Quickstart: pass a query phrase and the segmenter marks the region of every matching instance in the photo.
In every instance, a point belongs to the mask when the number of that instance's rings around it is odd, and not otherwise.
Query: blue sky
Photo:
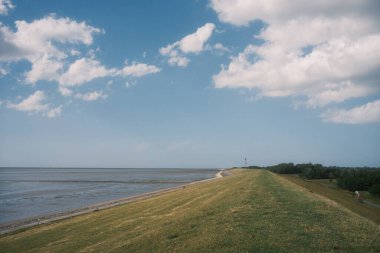
[[[107,167],[226,167],[243,165],[246,156],[249,164],[269,165],[281,162],[316,162],[328,165],[357,166],[380,166],[380,57],[380,32],[377,14],[380,9],[377,1],[322,1],[306,4],[301,1],[236,1],[226,0],[192,1],[33,1],[0,0],[0,166],[84,166]]]

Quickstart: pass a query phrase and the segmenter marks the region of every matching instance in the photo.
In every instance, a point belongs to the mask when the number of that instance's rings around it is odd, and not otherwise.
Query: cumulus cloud
[[[72,63],[69,67],[66,72],[59,77],[58,81],[60,85],[71,86],[76,86],[81,85],[94,79],[113,75],[116,73],[116,69],[108,69],[104,66],[97,60],[88,58],[81,58]]]
[[[7,15],[10,9],[16,8],[15,7],[12,2],[11,0],[0,0],[0,15]]]
[[[159,49],[161,55],[169,57],[168,62],[170,65],[175,66],[186,67],[190,60],[182,54],[195,53],[195,54],[199,53],[205,49],[205,44],[209,39],[212,35],[215,28],[215,25],[211,23],[206,23],[206,24],[198,28],[195,32],[184,37],[180,40]]]
[[[211,36],[215,27],[215,25],[211,23],[207,23],[203,26],[198,28],[197,31],[192,34],[190,34],[186,36],[179,41],[179,47],[182,52],[187,53],[197,53],[201,52],[204,48],[205,43],[206,43]]]
[[[160,71],[160,70],[157,66],[134,62],[130,65],[126,64],[122,69],[115,69],[117,68],[108,69],[104,66],[98,61],[94,59],[88,58],[81,58],[72,63],[64,74],[61,75],[58,79],[59,85],[60,83],[59,92],[64,96],[69,96],[73,95],[73,88],[80,86],[97,78],[118,76],[125,77],[141,77],[150,74],[156,73]],[[75,98],[80,99],[86,101],[94,101],[100,99],[100,98],[104,99],[108,96],[104,94],[103,95],[102,91],[93,91],[95,92],[84,93],[86,94],[79,93],[75,94]],[[108,87],[113,82],[110,79],[107,83]]]
[[[161,71],[160,68],[157,67],[153,65],[144,64],[144,63],[133,62],[131,65],[126,64],[119,72],[118,70],[118,74],[125,77],[129,76],[136,77],[141,77],[150,74],[157,73]]]
[[[101,33],[102,30],[88,25],[84,22],[78,22],[69,18],[60,18],[50,15],[41,19],[35,20],[29,23],[25,21],[21,20],[15,22],[15,31],[0,23],[0,61],[11,62],[26,60],[31,63],[31,69],[25,75],[25,82],[33,84],[41,80],[45,80],[50,81],[57,80],[63,68],[69,52],[61,45],[74,45],[83,44],[88,46],[93,43],[93,38],[94,34]],[[76,51],[71,49],[71,54]]]
[[[54,15],[50,15],[43,18],[29,22],[21,20],[15,22],[15,30],[0,23],[0,62],[16,62],[22,60],[28,61],[31,65],[31,69],[24,74],[24,82],[28,84],[34,84],[40,81],[53,81],[59,83],[59,92],[64,96],[68,96],[72,95],[72,89],[98,78],[106,77],[125,76],[141,77],[147,74],[156,73],[161,70],[155,66],[139,63],[134,63],[131,65],[127,65],[120,69],[116,68],[109,68],[103,65],[100,61],[96,59],[95,54],[99,49],[88,49],[88,56],[73,60],[73,58],[83,54],[74,46],[81,45],[90,46],[93,42],[95,34],[103,33],[103,30],[69,18],[59,18]]]
[[[340,110],[329,110],[325,113],[321,115],[324,121],[328,122],[337,123],[357,124],[366,123],[380,123],[380,100],[375,100],[377,101],[370,102],[364,105],[360,106],[347,110],[342,109]]]
[[[141,77],[146,75],[160,72],[160,68],[155,66],[142,63],[134,62],[130,65],[126,64],[123,68],[119,69],[114,68],[108,69],[104,66],[97,60],[89,58],[81,58],[72,63],[69,67],[66,72],[61,75],[58,79],[60,85],[59,90],[61,94],[65,96],[69,96],[72,94],[70,89],[68,87],[80,86],[97,78],[118,76],[125,77]]]
[[[57,43],[66,44],[81,44],[90,45],[93,41],[93,35],[102,31],[97,28],[88,25],[84,22],[78,22],[69,18],[58,18],[51,15],[38,20],[35,20],[29,23],[25,21],[21,20],[15,22],[15,26],[16,28],[14,32],[8,27],[1,24],[0,29],[0,46],[3,50],[0,56],[0,60],[5,61],[15,61],[25,59],[31,62],[36,59],[42,57],[61,59],[66,57],[66,53],[60,50],[56,45]]]
[[[30,83],[33,84],[40,80],[46,80],[51,81],[55,80],[59,77],[59,73],[58,71],[62,69],[63,65],[64,64],[60,61],[50,58],[49,59],[47,55],[44,55],[32,61],[32,66],[31,70],[26,73],[25,74],[25,79],[26,83]]]
[[[80,92],[83,85],[99,78],[125,78],[129,77],[138,78],[146,75],[160,72],[160,68],[149,64],[134,62],[130,64],[125,63],[122,67],[110,68],[101,63],[96,57],[96,53],[100,51],[99,47],[92,47],[95,35],[105,33],[102,29],[91,26],[84,22],[77,21],[67,17],[58,17],[53,14],[30,22],[23,20],[15,21],[13,26],[0,23],[0,63],[5,62],[7,69],[0,67],[0,77],[9,73],[8,68],[12,68],[15,62],[23,61],[30,63],[30,68],[25,71],[19,80],[26,84],[36,85],[41,81],[55,82],[58,86],[58,92],[65,97],[71,97],[85,101],[93,101],[107,98],[103,91],[95,91],[86,93]],[[8,108],[33,114],[37,114],[52,118],[59,116],[62,112],[62,106],[55,107],[47,102],[48,98],[42,90],[38,90],[22,101],[6,103]],[[0,0],[0,14],[6,15],[9,9],[14,7],[10,0]],[[109,79],[107,86],[113,82]]]
[[[18,103],[8,103],[7,106],[8,108],[13,109],[20,111],[28,112],[29,114],[38,113],[45,116],[52,118],[60,115],[62,110],[62,106],[59,106],[55,108],[52,108],[50,104],[46,103],[45,104],[46,97],[44,92],[40,90],[38,90],[32,94],[28,97]]]
[[[315,1],[311,3],[303,1],[273,1],[269,0],[247,1],[212,0],[211,5],[218,14],[220,20],[235,25],[247,25],[254,20],[260,20],[267,24],[256,37],[264,41],[262,45],[249,44],[239,55],[232,57],[228,65],[223,67],[221,71],[213,77],[215,88],[245,88],[254,89],[261,97],[278,97],[289,96],[306,98],[305,105],[309,107],[321,107],[351,99],[370,95],[379,91],[378,87],[379,77],[377,73],[380,68],[380,36],[379,21],[373,9],[380,7],[377,1],[368,0],[358,1],[323,1]]]
[[[18,103],[9,103],[7,107],[21,111],[32,112],[38,112],[45,111],[48,109],[48,105],[43,103],[45,99],[45,95],[43,91],[38,90],[34,93],[25,99]]]
[[[251,22],[258,20],[260,20],[271,23],[287,21],[297,16],[314,16],[325,15],[336,16],[350,14],[357,15],[355,14],[364,15],[370,12],[374,15],[378,12],[380,5],[377,0],[336,0],[332,1],[326,0],[322,0],[309,2],[301,0],[294,0],[290,2],[287,0],[258,0],[254,1],[250,0],[211,0],[211,6],[218,15],[219,19],[224,22],[236,25],[247,25]]]
[[[77,93],[79,94],[75,94],[75,98],[80,99],[86,101],[94,101],[100,99],[106,99],[107,97],[108,96],[101,91],[92,91],[94,92],[90,92],[83,94]]]

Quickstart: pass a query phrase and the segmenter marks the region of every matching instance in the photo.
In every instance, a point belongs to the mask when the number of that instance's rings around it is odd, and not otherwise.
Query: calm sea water
[[[0,168],[0,223],[4,223],[39,215],[55,212],[69,210],[101,202],[135,195],[182,184],[213,177],[219,171],[216,169],[141,169],[83,168]]]

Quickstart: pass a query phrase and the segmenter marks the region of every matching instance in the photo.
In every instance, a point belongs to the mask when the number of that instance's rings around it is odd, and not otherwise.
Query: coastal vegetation
[[[351,191],[368,191],[375,196],[380,196],[380,168],[358,167],[354,168],[350,167],[324,166],[320,164],[307,163],[305,164],[282,163],[277,165],[265,167],[261,167],[262,169],[266,169],[279,174],[299,174],[299,176],[305,179],[328,179],[332,182],[335,178],[337,186],[343,189]],[[259,168],[256,166],[251,166],[251,168]]]
[[[267,170],[245,170],[239,169],[232,171],[230,176],[187,186],[182,189],[146,199],[48,224],[7,234],[0,237],[0,252],[209,252],[377,252],[380,246],[380,227],[376,223],[354,213],[345,207],[323,196],[314,193],[300,185]]]

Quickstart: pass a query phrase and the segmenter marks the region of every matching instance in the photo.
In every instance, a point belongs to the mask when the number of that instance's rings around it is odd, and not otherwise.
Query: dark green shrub
[[[369,189],[369,193],[372,195],[374,195],[380,197],[380,184],[376,184],[372,185]]]

